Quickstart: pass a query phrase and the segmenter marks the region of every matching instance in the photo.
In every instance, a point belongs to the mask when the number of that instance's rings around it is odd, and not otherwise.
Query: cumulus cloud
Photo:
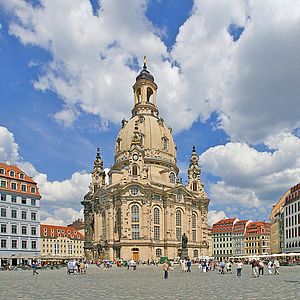
[[[212,210],[208,212],[208,224],[211,228],[213,224],[221,220],[222,219],[227,218],[227,216],[226,216],[224,211],[220,211]]]
[[[90,174],[77,172],[71,175],[71,178],[61,181],[49,181],[46,174],[38,172],[34,166],[29,162],[24,161],[20,156],[18,151],[19,147],[14,138],[13,134],[5,127],[0,127],[0,161],[10,160],[11,164],[18,165],[23,171],[34,179],[38,183],[39,191],[42,196],[41,205],[41,222],[45,222],[49,224],[53,221],[56,224],[68,224],[75,220],[75,219],[82,218],[83,214],[82,208],[80,203],[87,192],[89,183],[91,182]]]
[[[241,210],[250,211],[250,216],[255,219],[256,213],[266,214],[273,204],[277,202],[287,189],[299,182],[300,174],[300,160],[299,156],[300,146],[300,139],[292,134],[280,134],[267,140],[267,145],[274,151],[260,152],[245,143],[236,143],[230,142],[225,145],[221,145],[210,148],[199,157],[204,170],[221,178],[217,183],[210,183],[208,186],[213,205],[222,206],[227,214]]]
[[[50,90],[58,94],[67,108],[55,114],[54,119],[68,127],[78,116],[77,112],[70,108],[79,107],[83,112],[98,115],[105,121],[119,122],[123,117],[127,117],[132,105],[132,97],[127,89],[134,81],[137,66],[141,66],[141,58],[147,54],[151,71],[156,77],[159,87],[158,102],[163,116],[175,130],[188,129],[196,120],[206,121],[214,111],[218,113],[219,124],[234,141],[244,141],[252,143],[263,142],[270,136],[278,132],[289,133],[299,126],[299,78],[300,64],[297,56],[300,51],[300,39],[298,33],[300,22],[300,12],[298,0],[283,1],[279,0],[256,1],[238,0],[203,0],[195,1],[191,15],[180,28],[175,44],[169,52],[161,39],[157,34],[157,29],[146,17],[147,1],[122,1],[102,0],[100,8],[95,15],[89,0],[41,0],[41,5],[32,7],[30,3],[20,0],[4,0],[3,4],[5,9],[14,15],[9,24],[9,33],[17,37],[24,45],[33,44],[48,50],[52,55],[52,60],[46,62],[39,77],[34,83],[35,88],[45,91]],[[227,29],[233,24],[245,29],[237,42],[233,40]]]

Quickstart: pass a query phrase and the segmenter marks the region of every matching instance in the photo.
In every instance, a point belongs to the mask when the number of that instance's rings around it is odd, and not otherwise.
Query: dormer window
[[[15,177],[15,172],[14,171],[10,171],[9,174],[11,177]]]
[[[0,175],[4,175],[5,174],[5,170],[2,168],[0,168]]]
[[[20,173],[19,175],[20,179],[24,179],[24,177],[25,177],[23,173]]]

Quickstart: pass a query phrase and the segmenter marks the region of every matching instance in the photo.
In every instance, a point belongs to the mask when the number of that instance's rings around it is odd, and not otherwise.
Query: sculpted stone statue
[[[188,238],[185,234],[185,232],[182,236],[182,249],[187,249]]]

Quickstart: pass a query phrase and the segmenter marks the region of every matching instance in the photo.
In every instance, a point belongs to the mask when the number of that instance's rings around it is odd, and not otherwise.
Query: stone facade
[[[159,113],[156,103],[157,86],[145,63],[143,69],[137,77],[133,87],[134,97],[134,103],[131,120],[122,120],[122,125],[116,141],[114,163],[107,175],[105,174],[101,157],[98,149],[92,173],[92,180],[88,192],[83,200],[85,224],[85,253],[88,259],[96,259],[100,258],[115,259],[121,258],[145,261],[149,259],[157,259],[161,256],[176,258],[181,256],[181,238],[184,233],[188,236],[188,254],[191,258],[208,254],[208,230],[207,217],[209,201],[200,180],[201,173],[195,148],[193,146],[188,172],[188,179],[185,186],[178,177],[179,170],[176,161],[176,147],[172,135],[172,129],[167,127],[163,119],[159,117]]]

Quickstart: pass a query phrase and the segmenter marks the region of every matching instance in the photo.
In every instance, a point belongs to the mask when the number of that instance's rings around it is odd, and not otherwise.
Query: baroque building
[[[84,207],[85,229],[85,254],[87,258],[92,259],[104,258],[111,259],[131,259],[144,261],[150,259],[157,259],[162,256],[173,258],[181,257],[181,239],[184,232],[188,238],[188,255],[192,258],[208,254],[208,228],[207,219],[209,200],[204,190],[204,186],[200,179],[201,171],[194,146],[192,150],[188,172],[188,179],[185,186],[178,177],[179,171],[176,161],[176,147],[172,135],[172,131],[159,115],[157,104],[157,86],[144,61],[144,65],[133,86],[134,104],[130,120],[123,120],[116,142],[114,152],[114,164],[106,176],[98,148],[92,174],[92,181],[82,203]]]

